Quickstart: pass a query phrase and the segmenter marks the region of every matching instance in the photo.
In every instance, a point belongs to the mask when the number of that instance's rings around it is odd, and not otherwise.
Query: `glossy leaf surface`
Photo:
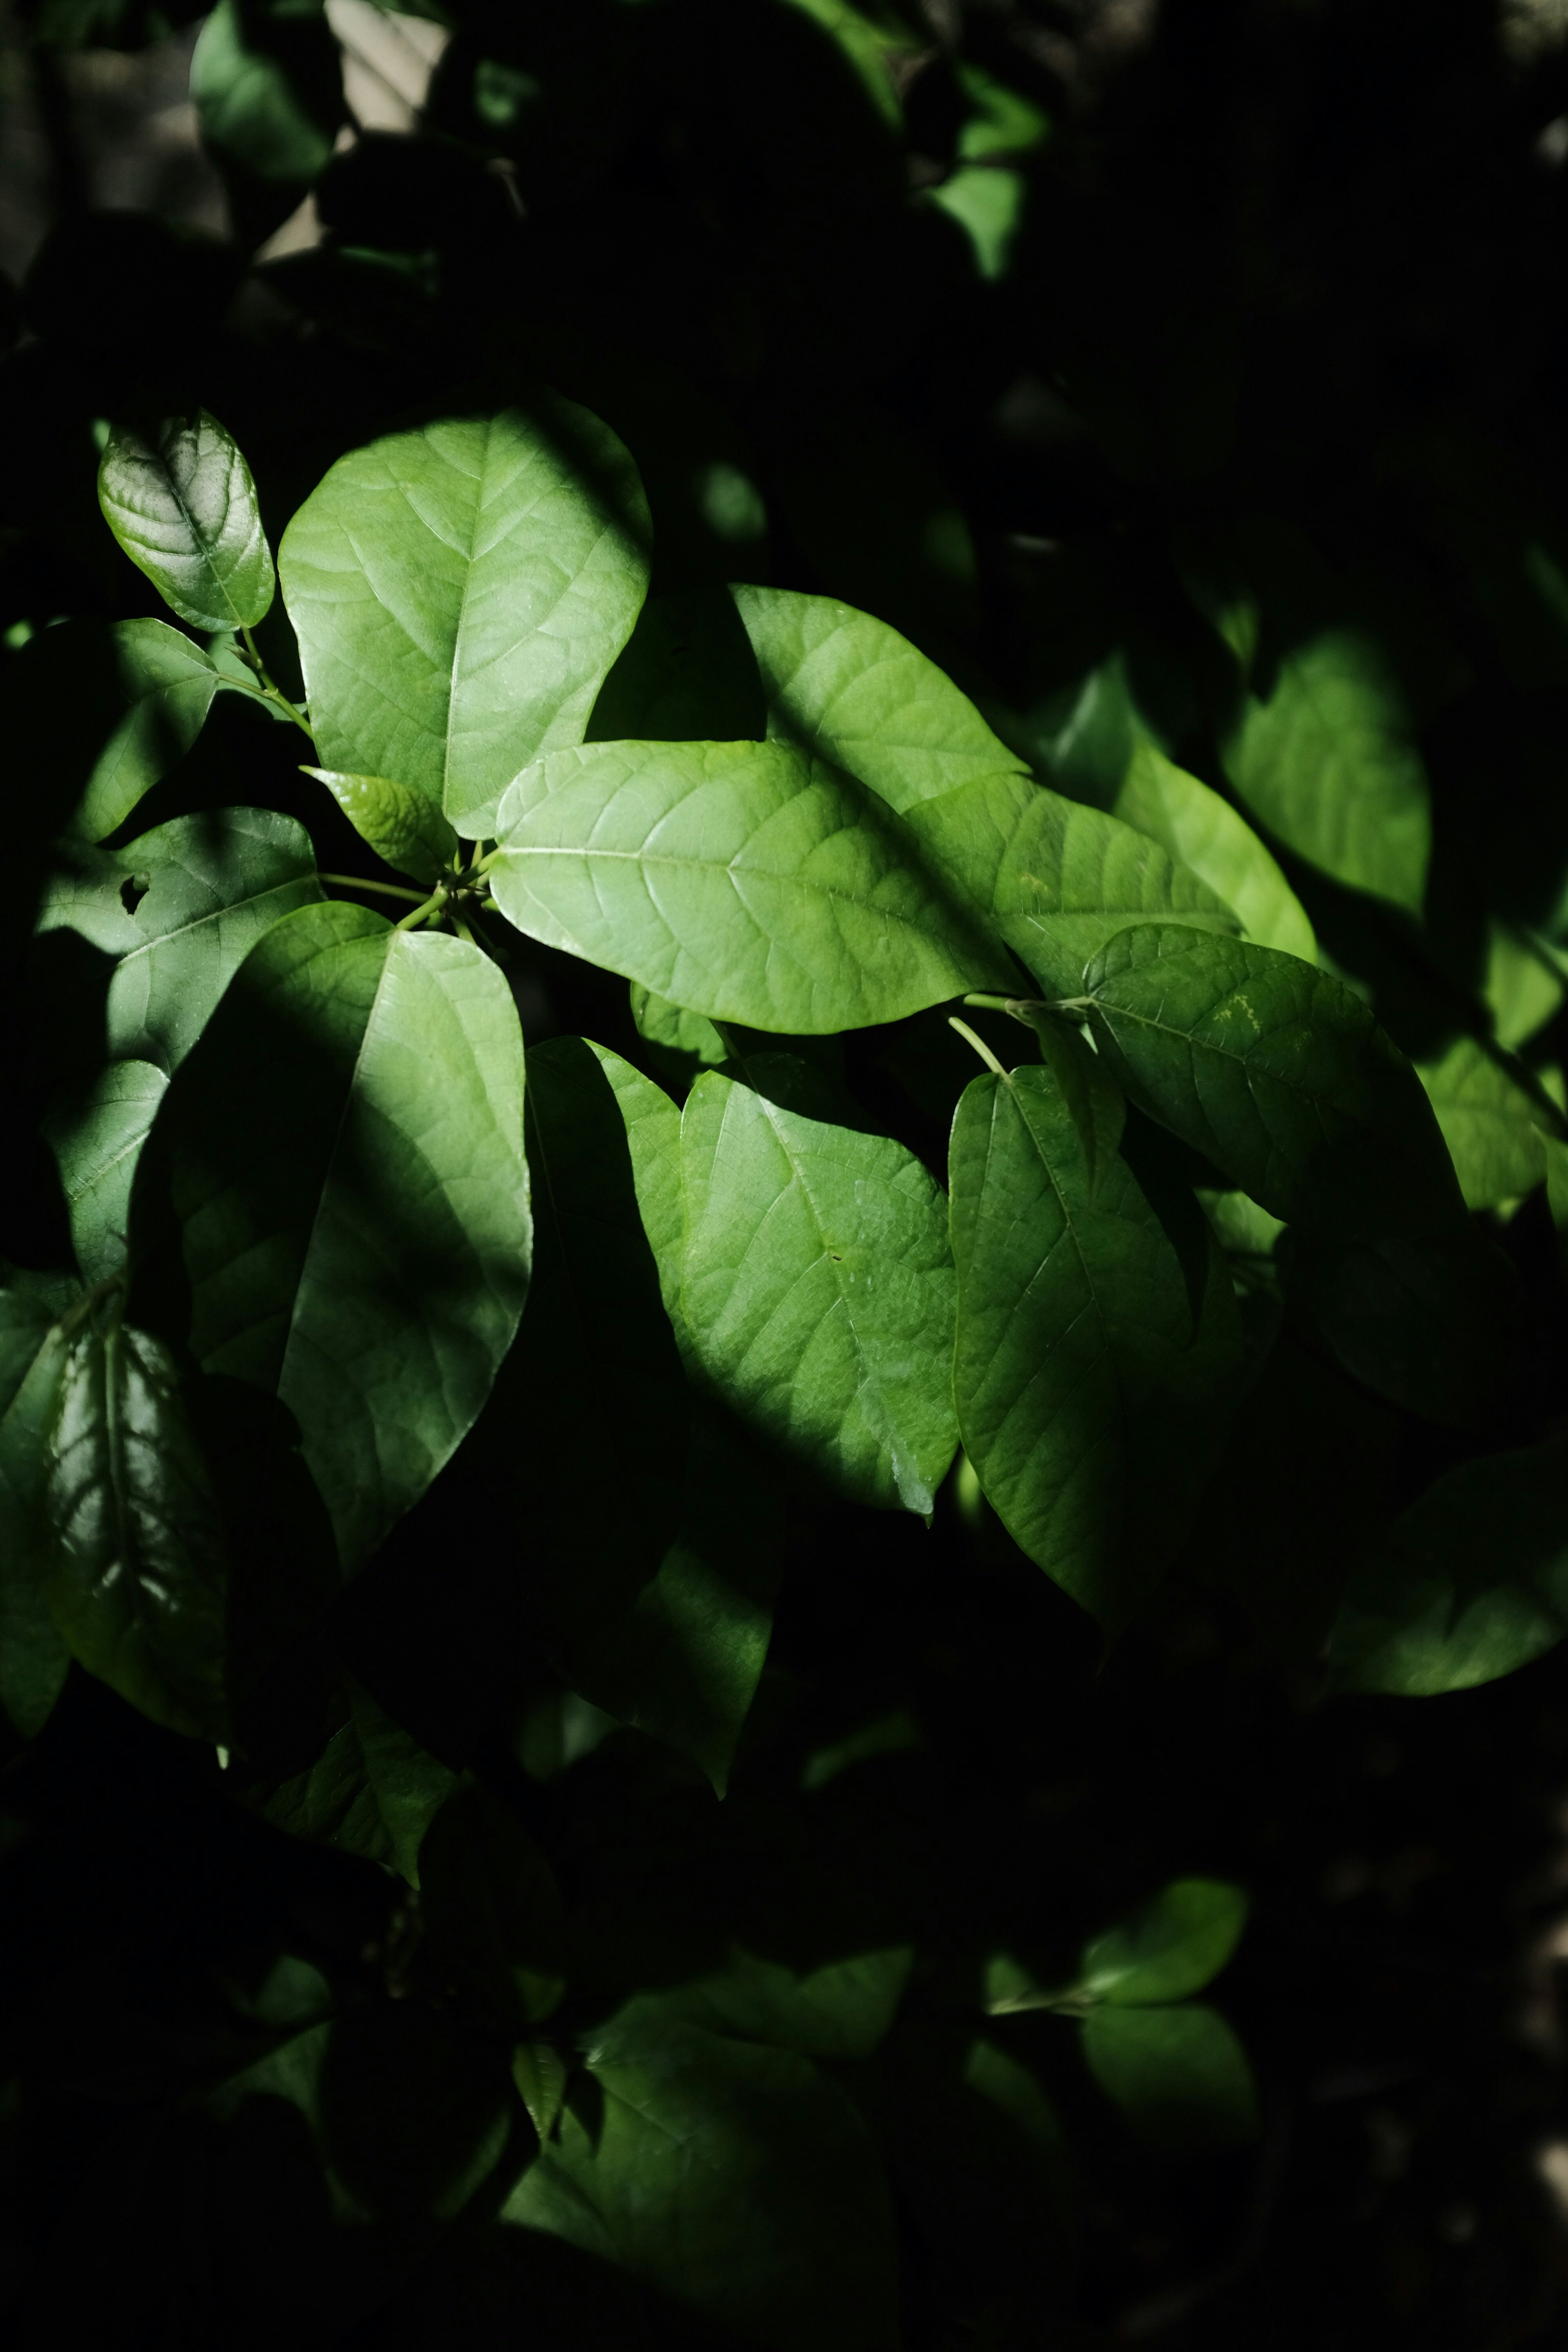
[[[204,409],[191,418],[168,418],[150,439],[126,426],[112,427],[99,467],[99,498],[105,517],[125,553],[149,577],[179,618],[198,628],[226,631],[257,625],[271,606],[276,581],[249,469],[233,437]]]
[[[1248,694],[1240,725],[1225,748],[1226,772],[1249,810],[1274,836],[1338,881],[1418,912],[1423,902],[1431,837],[1430,792],[1405,696],[1375,639],[1354,628],[1328,629],[1284,655],[1266,698]]]
[[[1221,1252],[1191,1202],[1173,1193],[1156,1206],[1120,1151],[1089,1151],[1093,1130],[1074,1115],[1074,1096],[1049,1066],[1026,1065],[1005,1078],[984,1074],[967,1087],[954,1119],[950,1153],[951,1221],[959,1293],[953,1386],[961,1439],[986,1496],[1017,1544],[1113,1633],[1125,1623],[1168,1562],[1218,1450],[1240,1363],[1240,1327]]]
[[[355,1569],[438,1471],[479,1413],[516,1328],[527,1286],[531,1228],[521,1142],[522,1051],[516,1013],[500,973],[478,950],[438,935],[396,933],[379,915],[338,903],[304,908],[272,928],[243,965],[217,1014],[172,1086],[143,1154],[132,1209],[139,1297],[201,1364],[277,1393],[295,1415],[346,1567]]]
[[[285,598],[299,635],[313,730],[324,766],[390,775],[420,792],[468,837],[490,836],[503,788],[531,760],[582,740],[599,686],[631,630],[646,591],[649,525],[646,502],[629,456],[606,427],[572,403],[545,398],[489,417],[456,417],[382,439],[339,460],[291,521],[279,551]]]
[[[1552,1445],[1485,1456],[1449,1471],[1400,1517],[1350,1579],[1333,1630],[1329,1655],[1331,1682],[1339,1689],[1421,1697],[1467,1688],[1514,1671],[1552,1647],[1568,1628],[1568,1448]]]
[[[1125,1922],[1105,1931],[1085,1946],[1079,1960],[1079,1989],[1095,2000],[1123,2006],[1178,2001],[1203,1989],[1230,1960],[1245,1927],[1248,1906],[1244,1890],[1226,1881],[1190,1878],[1173,1881]]]
[[[756,658],[767,706],[768,736],[799,746],[856,776],[898,813],[998,772],[1017,772],[1022,764],[992,730],[971,702],[937,666],[887,624],[835,599],[767,588],[739,586],[731,591]]]
[[[681,1303],[696,1357],[718,1393],[747,1421],[858,1500],[927,1513],[957,1443],[949,1386],[954,1289],[941,1192],[921,1163],[893,1139],[855,1131],[790,1109],[789,1067],[763,1055],[754,1066],[757,1089],[710,1072],[693,1087],[681,1120],[681,1172],[687,1208]]]
[[[604,744],[556,754],[517,779],[501,807],[502,843],[489,876],[499,908],[524,933],[617,971],[680,1006],[762,1029],[811,1035],[893,1019],[1009,973],[972,918],[923,869],[899,822],[874,795],[791,744],[688,745]]]
[[[186,1419],[169,1352],[151,1336],[118,1322],[105,1333],[86,1328],[70,1343],[49,1434],[47,1505],[50,1530],[44,1579],[53,1615],[73,1654],[87,1667],[153,1720],[197,1737],[222,1738],[226,1717],[224,1625],[226,1560],[216,1501]]]
[[[294,820],[266,810],[236,809],[174,819],[116,852],[66,850],[39,918],[39,930],[68,926],[117,961],[108,988],[105,1044],[112,1060],[147,1059],[170,1071],[188,1054],[252,946],[280,918],[323,898],[309,836]]]
[[[1068,801],[1018,775],[990,777],[912,808],[908,822],[937,870],[950,876],[1051,996],[1077,994],[1086,963],[1108,940],[1130,925],[1161,916],[1211,930],[1234,931],[1237,919],[1204,881],[1172,861],[1157,842],[1100,810]]]
[[[1201,2004],[1151,2008],[1102,2008],[1090,2014],[1081,2028],[1084,2055],[1095,2078],[1121,2109],[1138,2137],[1155,2147],[1176,2151],[1231,2147],[1255,2137],[1258,2126],[1257,2095],[1250,2065],[1236,2033],[1217,2012]]]
[[[453,868],[458,851],[458,838],[453,827],[425,795],[384,777],[360,775],[317,768],[303,771],[323,783],[363,840],[392,868],[430,884]]]
[[[1113,804],[1113,814],[1161,844],[1173,860],[1204,881],[1237,916],[1245,936],[1266,947],[1316,962],[1316,943],[1311,923],[1271,853],[1227,801],[1167,759],[1150,743],[1138,746]]]
[[[155,1065],[135,1060],[110,1064],[85,1092],[56,1107],[45,1127],[55,1155],[70,1217],[73,1245],[83,1278],[91,1285],[112,1274],[124,1260],[132,1185],[140,1150],[167,1085],[166,1074]]]

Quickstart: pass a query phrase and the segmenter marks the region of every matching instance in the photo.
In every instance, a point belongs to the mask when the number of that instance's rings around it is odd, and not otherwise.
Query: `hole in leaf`
[[[126,912],[133,917],[141,901],[147,894],[150,887],[150,877],[131,874],[125,877],[121,886],[120,896]]]

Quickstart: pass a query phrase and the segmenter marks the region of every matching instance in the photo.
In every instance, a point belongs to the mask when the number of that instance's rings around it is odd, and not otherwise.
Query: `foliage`
[[[24,915],[5,982],[34,1150],[7,1171],[0,1315],[0,1690],[20,1808],[95,1743],[156,1739],[225,1838],[296,1890],[171,2000],[128,2340],[161,2327],[171,2213],[209,2156],[202,2273],[224,2310],[258,2262],[277,2272],[230,2341],[308,2305],[308,2342],[363,2343],[416,2282],[405,2339],[480,2344],[524,2313],[544,2344],[1074,2345],[1075,2177],[1100,2162],[1255,2168],[1271,2097],[1228,2011],[1249,1898],[1198,1821],[1177,1861],[1044,1854],[1016,1779],[1046,1776],[1049,1738],[1020,1695],[1050,1651],[1087,1684],[1194,1612],[1226,1627],[1237,1672],[1324,1709],[1450,1695],[1529,1666],[1568,1630],[1561,1418],[1568,837],[1539,773],[1568,685],[1568,591],[1498,420],[1441,415],[1380,449],[1380,509],[1316,489],[1219,320],[1150,287],[1146,370],[1054,253],[1079,152],[1032,12],[755,0],[500,8],[458,0],[420,130],[348,142],[335,29],[321,9],[223,1],[195,42],[192,97],[228,193],[247,294],[226,319],[211,252],[146,222],[147,318],[107,341],[91,310],[94,216],[63,224],[37,262],[4,394],[43,452],[1,671]],[[1383,1444],[1377,1470],[1303,1557],[1301,1487],[1334,1484],[1352,1425]],[[40,47],[157,34],[139,10],[34,11]],[[946,1722],[921,1679],[949,1675],[1011,1723]],[[263,240],[310,192],[323,240],[268,260]],[[870,1589],[887,1619],[868,1654],[835,1645]],[[899,1586],[937,1573],[941,1601],[900,1632]],[[57,2316],[29,2273],[26,2343]],[[1523,781],[1493,806],[1494,742]]]

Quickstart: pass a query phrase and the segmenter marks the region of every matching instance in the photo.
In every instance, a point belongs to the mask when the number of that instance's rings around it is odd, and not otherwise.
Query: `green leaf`
[[[271,606],[276,583],[249,468],[233,438],[203,409],[193,417],[166,418],[151,439],[126,426],[112,427],[101,457],[98,478],[100,504],[121,549],[148,577],[178,616],[197,628],[225,631],[257,625]]]
[[[565,1988],[566,1942],[562,1896],[550,1865],[512,1812],[487,1788],[469,1782],[453,1790],[427,1831],[418,1854],[423,1912],[432,1960],[484,2031],[516,2036],[556,2010]]]
[[[896,2249],[889,2197],[870,2134],[843,2089],[804,2052],[837,2056],[865,2050],[889,2012],[885,1988],[901,1980],[875,1955],[873,1969],[853,1962],[794,1985],[786,1971],[740,1961],[732,1982],[637,1998],[583,2045],[593,2101],[570,2091],[557,2129],[509,2200],[502,2220],[554,2233],[692,2304],[722,2326],[780,2352],[891,2352],[898,2342]]]
[[[1208,930],[1234,931],[1237,919],[1207,886],[1172,859],[1145,835],[1097,809],[1068,801],[1018,775],[989,777],[911,809],[908,822],[929,858],[983,912],[1049,995],[1068,997],[1079,991],[1087,961],[1126,927],[1161,916]]]
[[[522,1050],[515,1007],[500,972],[479,950],[441,935],[395,932],[380,916],[340,903],[304,908],[271,927],[244,962],[203,1037],[175,1076],[144,1150],[132,1200],[133,1299],[203,1365],[277,1394],[298,1419],[307,1462],[331,1513],[344,1568],[356,1570],[444,1465],[479,1414],[517,1328],[527,1286],[531,1228],[521,1132]]]
[[[1169,1561],[1220,1449],[1241,1365],[1240,1323],[1221,1252],[1194,1204],[1151,1166],[1153,1199],[1121,1153],[1102,1147],[1093,1163],[1070,1095],[1051,1067],[1025,1065],[1007,1077],[979,1076],[963,1093],[952,1127],[950,1169],[952,1234],[959,1286],[953,1388],[962,1442],[987,1498],[1019,1547],[1114,1634],[1126,1623]]]
[[[632,1017],[639,1035],[667,1056],[677,1057],[672,1066],[696,1076],[693,1066],[715,1067],[729,1058],[725,1044],[710,1022],[700,1014],[690,1013],[634,982],[630,993]]]
[[[1470,1687],[1514,1671],[1551,1649],[1568,1629],[1568,1448],[1554,1444],[1474,1459],[1447,1473],[1401,1516],[1351,1576],[1331,1638],[1330,1676],[1336,1689],[1415,1697]]]
[[[457,1784],[458,1775],[426,1752],[359,1684],[349,1682],[343,1698],[343,1717],[317,1762],[304,1772],[268,1791],[251,1790],[249,1799],[272,1824],[295,1835],[395,1867],[411,1886],[419,1886],[419,1857],[426,1832]]]
[[[967,913],[929,877],[899,820],[872,794],[792,744],[601,744],[555,754],[519,778],[502,804],[502,844],[489,872],[497,906],[524,933],[624,974],[675,1003],[762,1030],[810,1035],[889,1021],[981,985],[1011,983],[1007,967]]]
[[[752,645],[766,699],[768,736],[795,745],[858,778],[898,813],[996,773],[1019,771],[1022,764],[941,669],[888,625],[832,598],[740,585],[731,591]]]
[[[1241,1888],[1224,1881],[1191,1877],[1173,1881],[1126,1921],[1090,1940],[1080,1956],[1077,1990],[1096,2000],[1129,2007],[1180,2000],[1203,1988],[1228,1964],[1246,1925],[1249,1901]]]
[[[1453,1161],[1467,1207],[1473,1210],[1494,1207],[1529,1193],[1545,1179],[1545,1151],[1537,1125],[1542,1110],[1482,1045],[1471,1037],[1459,1037],[1437,1061],[1416,1065]]]
[[[321,782],[359,835],[386,865],[422,882],[432,883],[456,866],[460,847],[456,831],[425,795],[384,777],[360,775],[306,766],[301,772]]]
[[[562,2113],[568,2080],[567,2063],[552,2043],[542,2040],[518,2042],[512,2054],[512,2078],[542,2143],[549,2139]]]
[[[191,57],[190,90],[203,141],[225,163],[280,191],[271,211],[291,210],[329,162],[345,109],[338,47],[321,6],[303,0],[220,0],[202,27]]]
[[[58,1323],[77,1295],[77,1285],[12,1273],[0,1286],[0,1705],[13,1728],[24,1738],[34,1737],[47,1720],[66,1678],[69,1654],[49,1611],[43,1583],[40,1509],[47,1469],[47,1440],[56,1412],[67,1358],[67,1340]]]
[[[114,1273],[124,1261],[132,1184],[139,1153],[168,1082],[163,1070],[142,1060],[111,1063],[88,1088],[52,1107],[43,1129],[55,1155],[70,1216],[73,1243],[82,1275],[89,1285]]]
[[[323,899],[310,839],[299,824],[269,810],[234,809],[174,819],[117,851],[61,848],[62,873],[53,881],[38,919],[39,931],[69,927],[117,961],[109,983],[105,1045],[111,1060],[152,1060],[172,1072],[195,1043],[248,951],[279,918]]]
[[[769,1461],[729,1419],[700,1400],[694,1408],[678,1531],[651,1581],[639,1589],[628,1610],[584,1628],[573,1647],[573,1671],[578,1687],[593,1703],[697,1762],[722,1798],[737,1746],[765,1661],[783,1565],[781,1501]]]
[[[1097,2081],[1122,2112],[1137,2137],[1152,2146],[1178,2152],[1235,2146],[1255,2137],[1258,2127],[1257,2093],[1247,2054],[1226,2020],[1206,2006],[1196,2005],[1143,2009],[1104,2007],[1093,2012],[1080,2027],[1085,2058]]]
[[[189,1428],[170,1356],[155,1339],[116,1321],[106,1333],[86,1328],[70,1342],[48,1441],[45,1582],[51,1611],[72,1653],[87,1668],[155,1721],[192,1736],[221,1739],[226,1726],[224,1601],[226,1578],[222,1529],[210,1480]]]
[[[533,1285],[523,1326],[486,1420],[485,1437],[506,1485],[508,1517],[526,1566],[529,1595],[562,1649],[568,1679],[576,1679],[579,1651],[589,1662],[653,1577],[677,1527],[689,1404],[678,1346],[662,1303],[658,1274],[639,1213],[626,1123],[602,1054],[579,1038],[556,1037],[530,1052],[528,1147],[537,1221]],[[648,1085],[672,1118],[674,1107]]]
[[[1130,1095],[1194,1149],[1205,1154],[1263,1208],[1288,1223],[1381,1236],[1433,1231],[1462,1222],[1462,1205],[1448,1154],[1419,1080],[1359,996],[1327,973],[1255,944],[1152,925],[1126,931],[1104,949],[1083,975],[1095,1040]]]
[[[575,404],[543,394],[528,408],[442,421],[379,440],[340,459],[292,520],[279,551],[285,598],[299,637],[317,751],[328,767],[394,775],[424,795],[469,838],[493,835],[501,793],[518,772],[548,751],[581,741],[601,682],[630,633],[646,591],[650,522],[632,459],[608,429]]]
[[[928,1514],[956,1444],[950,1381],[954,1284],[940,1189],[914,1156],[894,1140],[803,1116],[788,1107],[788,1063],[764,1055],[752,1068],[760,1092],[710,1071],[689,1095],[681,1122],[681,1167],[687,1210],[681,1300],[695,1354],[708,1381],[742,1418],[859,1502]]]
[[[15,771],[33,777],[45,834],[70,832],[96,842],[114,832],[141,800],[188,751],[205,721],[221,679],[212,658],[180,632],[155,619],[121,622],[68,621],[39,632],[5,667],[0,697],[0,725]]]
[[[1139,743],[1113,805],[1114,815],[1160,843],[1173,858],[1208,885],[1237,917],[1244,935],[1262,945],[1314,963],[1318,958],[1311,923],[1275,859],[1238,814],[1221,796],[1166,759],[1152,744]]]
[[[1357,628],[1328,628],[1284,655],[1265,700],[1248,692],[1239,723],[1223,750],[1226,774],[1249,809],[1275,837],[1338,881],[1419,913],[1424,898],[1431,839],[1430,793],[1405,692],[1375,637]]]

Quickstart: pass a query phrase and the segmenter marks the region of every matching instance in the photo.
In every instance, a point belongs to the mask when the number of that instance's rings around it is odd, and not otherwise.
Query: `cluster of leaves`
[[[308,435],[250,405],[222,356],[230,260],[140,223],[67,223],[38,258],[12,394],[90,384],[99,539],[59,561],[9,639],[0,704],[27,793],[15,848],[37,915],[9,1007],[41,1073],[38,1164],[0,1297],[0,1699],[16,1743],[66,1740],[85,1675],[209,1757],[226,1812],[359,1864],[381,1894],[364,1974],[299,1933],[228,1973],[176,2088],[243,2191],[252,2168],[308,2184],[290,2252],[324,2280],[321,2338],[335,2343],[459,2224],[476,2337],[522,2248],[562,2337],[877,2347],[921,2336],[921,2288],[1001,2347],[1065,2310],[1076,2221],[1063,2106],[1082,2077],[1152,2151],[1244,2148],[1259,2128],[1248,2058],[1203,1990],[1237,1948],[1247,1897],[1216,1876],[1078,1894],[1054,1916],[921,1851],[863,1859],[889,1825],[919,1847],[924,1730],[901,1690],[857,1692],[829,1730],[769,1649],[800,1546],[836,1511],[837,1575],[902,1534],[1042,1571],[1115,1645],[1194,1585],[1235,1607],[1308,1691],[1436,1696],[1525,1666],[1568,1628],[1563,1453],[1548,1331],[1568,1159],[1556,1024],[1568,986],[1568,901],[1505,823],[1477,850],[1471,803],[1441,790],[1497,632],[1524,698],[1560,690],[1568,593],[1491,451],[1444,425],[1405,455],[1411,498],[1465,568],[1479,653],[1410,563],[1311,536],[1239,487],[1171,509],[1134,565],[1089,528],[1067,550],[1014,526],[988,618],[970,527],[929,457],[868,394],[916,299],[998,343],[1029,290],[1048,100],[1017,10],[962,49],[908,12],[795,2],[459,11],[419,136],[347,147],[337,38],[321,10],[224,2],[196,41],[192,96],[250,247],[313,191],[326,240],[250,270],[330,379]],[[1055,373],[1132,478],[1203,478],[1215,414],[1131,417],[1069,337]],[[754,41],[778,72],[740,227],[698,205],[718,101],[754,78]],[[99,287],[134,262],[170,279],[129,335],[93,313]],[[1329,1496],[1307,1515],[1271,1488],[1291,1451],[1318,1454]],[[860,388],[838,406],[805,396],[825,353]],[[616,329],[598,341],[561,289],[587,283]],[[835,241],[834,268],[801,273],[785,237]],[[163,340],[171,301],[207,305],[203,332]]]

